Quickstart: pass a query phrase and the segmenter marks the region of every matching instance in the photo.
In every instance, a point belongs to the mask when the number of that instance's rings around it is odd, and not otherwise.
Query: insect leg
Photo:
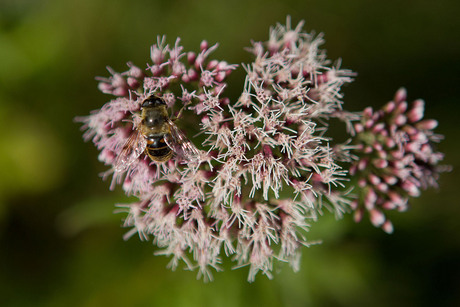
[[[182,106],[182,107],[177,114],[177,115],[170,119],[173,121],[176,121],[178,119],[182,116],[182,113],[185,108],[186,107],[190,104],[192,103],[190,101],[188,102]]]

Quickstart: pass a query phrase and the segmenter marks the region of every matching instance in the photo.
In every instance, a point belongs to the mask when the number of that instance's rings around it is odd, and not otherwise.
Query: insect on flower
[[[195,146],[175,124],[174,121],[180,117],[185,106],[181,109],[176,117],[171,119],[168,114],[166,102],[161,98],[155,95],[150,95],[141,103],[141,109],[140,122],[124,144],[120,153],[117,157],[114,164],[114,170],[117,172],[122,172],[128,169],[131,164],[144,152],[152,161],[159,162],[166,162],[170,160],[174,154],[187,161],[197,160],[199,156],[199,151]]]

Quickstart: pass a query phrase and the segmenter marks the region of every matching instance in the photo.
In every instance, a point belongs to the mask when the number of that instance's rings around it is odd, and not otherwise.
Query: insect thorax
[[[141,132],[146,138],[163,135],[169,132],[169,128],[167,124],[168,116],[167,109],[166,111],[166,106],[162,105],[156,105],[158,106],[147,107],[142,109],[142,119],[140,127]]]

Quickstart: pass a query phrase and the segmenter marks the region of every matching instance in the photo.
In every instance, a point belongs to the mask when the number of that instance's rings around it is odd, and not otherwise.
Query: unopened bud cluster
[[[383,212],[387,210],[405,211],[408,207],[408,197],[418,197],[423,189],[430,187],[436,187],[439,173],[443,168],[437,165],[443,158],[443,154],[435,150],[434,145],[443,138],[439,135],[434,134],[433,129],[438,125],[437,121],[429,119],[423,119],[424,113],[424,101],[419,99],[409,105],[406,100],[406,90],[402,88],[397,91],[393,100],[387,103],[382,109],[374,111],[369,107],[363,111],[361,122],[355,124],[356,135],[355,139],[356,147],[355,153],[360,158],[350,167],[350,175],[357,180],[359,190],[357,199],[353,201],[352,207],[355,211],[354,217],[356,221],[360,221],[365,211],[369,213],[371,223],[389,233],[393,232],[393,225]]]

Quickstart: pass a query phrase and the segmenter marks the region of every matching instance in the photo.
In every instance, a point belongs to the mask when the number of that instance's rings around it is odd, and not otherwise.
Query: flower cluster
[[[100,151],[99,159],[111,167],[104,176],[113,175],[112,185],[121,184],[126,194],[137,196],[137,203],[117,205],[128,213],[124,226],[131,228],[125,238],[137,233],[141,239],[151,239],[160,249],[157,254],[170,256],[173,270],[182,261],[190,269],[198,268],[199,276],[211,278],[210,268],[218,270],[224,254],[236,262],[236,267],[249,266],[249,281],[260,271],[270,278],[275,260],[287,262],[297,271],[299,264],[301,247],[311,244],[306,238],[310,221],[316,221],[324,208],[339,216],[353,208],[362,214],[362,204],[374,215],[378,207],[389,208],[383,196],[383,184],[401,198],[400,202],[393,201],[394,206],[400,208],[408,195],[414,195],[420,186],[434,185],[436,169],[431,166],[442,158],[427,142],[437,139],[431,132],[433,121],[420,121],[420,101],[407,113],[402,92],[384,111],[374,113],[369,109],[364,112],[361,124],[354,124],[361,116],[342,110],[341,86],[353,80],[353,73],[330,63],[321,47],[323,37],[302,32],[303,22],[292,29],[288,18],[287,25],[278,25],[270,31],[269,41],[253,43],[249,50],[255,57],[253,62],[243,66],[247,73],[242,94],[233,102],[224,95],[227,77],[237,66],[209,58],[216,45],[209,47],[205,41],[201,43],[199,53],[184,52],[179,40],[171,48],[161,37],[151,50],[151,63],[143,70],[130,63],[128,72],[117,73],[110,69],[111,77],[99,79],[100,90],[115,97],[99,110],[78,120],[84,123],[85,139],[92,140]],[[166,162],[153,161],[146,148],[146,140],[140,131],[144,121],[142,104],[153,95],[166,104],[178,130],[189,120],[195,123],[196,131],[176,132],[180,139],[176,145],[167,144],[175,154]],[[357,130],[356,139],[364,145],[351,146],[347,143],[335,143],[327,131],[330,118],[341,121],[351,137]],[[344,166],[352,163],[351,174],[360,178],[358,188],[352,193]],[[134,157],[120,167],[120,157],[128,152]],[[380,135],[370,140],[368,130]],[[138,135],[141,141],[134,141],[133,135]],[[388,145],[389,139],[398,140]]]
[[[151,47],[151,57],[152,63],[144,70],[128,62],[129,70],[119,73],[108,67],[111,77],[107,78],[98,78],[100,91],[116,97],[99,109],[93,112],[90,116],[77,118],[77,121],[84,122],[84,139],[93,141],[100,151],[99,160],[113,167],[126,142],[138,125],[141,119],[139,112],[143,100],[154,92],[163,99],[170,109],[186,107],[197,101],[195,108],[217,101],[223,104],[229,103],[227,98],[219,101],[218,96],[226,86],[225,79],[238,65],[228,65],[227,61],[209,60],[210,54],[217,48],[217,44],[210,47],[206,40],[200,43],[200,52],[184,52],[178,37],[173,48],[165,43],[165,37],[159,37],[157,44]],[[122,186],[128,195],[145,194],[154,188],[152,184],[159,179],[159,171],[164,165],[149,165],[151,161],[146,161],[146,155],[142,155],[130,168]],[[121,183],[124,174],[112,168],[105,176],[115,173],[112,188],[115,183]]]
[[[243,92],[236,103],[225,108],[211,108],[202,121],[202,128],[208,136],[205,143],[216,153],[216,159],[219,163],[213,173],[211,186],[212,190],[208,203],[211,217],[222,221],[222,226],[217,232],[230,231],[236,238],[236,258],[239,265],[250,264],[250,281],[258,270],[270,275],[273,258],[290,263],[294,268],[298,268],[299,248],[307,243],[304,237],[307,225],[306,221],[317,218],[317,212],[322,206],[322,195],[326,198],[331,210],[341,215],[349,200],[330,188],[340,185],[345,173],[337,163],[346,147],[331,147],[326,135],[328,118],[335,117],[348,121],[354,118],[351,114],[341,111],[340,86],[351,81],[351,71],[328,67],[329,63],[324,54],[318,47],[322,42],[321,38],[301,33],[301,23],[295,30],[281,25],[271,31],[270,39],[267,43],[255,42],[250,50],[255,56],[254,62],[246,67],[247,75]]]
[[[364,110],[361,122],[354,125],[357,133],[355,140],[356,145],[354,153],[360,157],[350,168],[350,173],[357,181],[360,190],[357,199],[353,201],[352,206],[355,211],[354,219],[360,222],[364,212],[368,210],[372,224],[389,233],[393,232],[393,225],[385,216],[383,211],[388,210],[406,211],[409,197],[419,197],[421,188],[436,187],[439,174],[445,168],[438,165],[443,158],[443,154],[436,151],[433,145],[441,140],[442,136],[434,134],[433,130],[437,125],[437,121],[423,119],[424,113],[424,101],[419,99],[414,101],[410,107],[406,101],[406,90],[402,88],[396,92],[394,99],[385,105],[382,109],[374,111],[369,107]]]
[[[204,110],[228,103],[228,99],[217,98],[226,86],[225,79],[237,66],[224,62],[208,58],[218,45],[210,47],[206,41],[201,42],[199,53],[189,52],[185,54],[178,38],[173,48],[166,44],[164,37],[158,39],[158,43],[151,48],[151,63],[145,71],[129,63],[129,70],[122,73],[115,73],[110,67],[111,78],[100,78],[99,88],[105,93],[116,96],[99,110],[95,111],[89,116],[76,119],[84,123],[85,139],[92,140],[100,151],[99,160],[112,167],[103,176],[113,175],[111,188],[120,183],[127,195],[134,195],[140,199],[137,203],[117,206],[127,209],[128,215],[125,221],[125,226],[134,228],[125,235],[126,239],[137,232],[142,240],[152,235],[157,246],[165,249],[158,254],[174,255],[171,264],[173,268],[177,265],[177,260],[182,259],[191,269],[192,263],[186,258],[189,249],[201,269],[200,273],[208,274],[208,266],[216,267],[221,241],[215,237],[207,215],[204,211],[205,193],[203,186],[208,184],[211,164],[205,164],[200,171],[197,167],[202,162],[210,161],[211,157],[207,152],[197,151],[196,163],[183,165],[179,159],[174,159],[164,163],[154,163],[144,151],[136,160],[124,165],[118,165],[118,158],[131,143],[133,152],[145,150],[138,145],[130,142],[131,136],[136,133],[142,120],[140,112],[143,101],[152,94],[162,99],[172,112],[173,107],[192,108],[199,113]]]
[[[225,86],[225,80],[232,70],[236,69],[236,65],[229,65],[226,61],[209,60],[209,56],[219,45],[209,46],[208,41],[202,41],[200,45],[200,53],[184,52],[178,37],[173,48],[166,44],[166,37],[157,37],[157,44],[151,47],[151,62],[145,71],[131,63],[127,63],[130,69],[122,73],[118,73],[109,67],[108,69],[112,76],[108,78],[96,78],[100,81],[99,89],[104,93],[120,97],[127,97],[133,94],[137,94],[141,91],[148,92],[162,92],[174,85],[179,84],[183,86],[190,85],[195,88],[200,92],[203,92],[203,88],[211,88],[217,93],[221,88]],[[171,90],[166,97],[163,97],[171,107],[180,96],[175,96]],[[189,102],[194,95],[182,88],[182,96],[180,99],[184,103]],[[203,93],[199,98],[204,99]]]

